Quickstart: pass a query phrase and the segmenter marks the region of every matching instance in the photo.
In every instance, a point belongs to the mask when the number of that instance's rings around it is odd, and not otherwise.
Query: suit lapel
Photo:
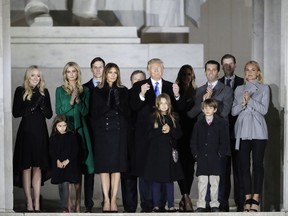
[[[212,98],[216,97],[221,93],[225,86],[224,84],[218,81],[216,85],[213,90],[212,97]]]

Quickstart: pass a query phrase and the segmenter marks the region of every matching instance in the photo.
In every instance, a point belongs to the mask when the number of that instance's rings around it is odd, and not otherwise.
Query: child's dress
[[[177,119],[175,120],[176,124],[176,129],[173,125],[172,118],[165,116],[165,121],[170,127],[170,132],[166,134],[162,133],[162,128],[163,124],[158,119],[158,128],[154,128],[154,118],[151,122],[151,128],[149,129],[147,146],[148,150],[148,154],[146,162],[145,173],[144,177],[153,182],[166,183],[177,181],[183,179],[183,173],[181,165],[179,160],[175,163],[172,156],[172,145],[175,149],[177,145],[177,141],[182,135],[181,129]]]
[[[77,136],[71,131],[69,131],[64,134],[55,134],[50,137],[50,154],[52,161],[52,169],[51,184],[59,184],[64,182],[75,183],[79,183],[81,178],[81,156],[79,152],[79,144],[77,140]],[[57,168],[57,162],[58,158],[61,162],[69,158],[69,162],[65,168]]]

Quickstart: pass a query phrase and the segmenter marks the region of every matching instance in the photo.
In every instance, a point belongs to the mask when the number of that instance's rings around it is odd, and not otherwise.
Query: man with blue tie
[[[173,109],[177,112],[177,110],[183,110],[185,107],[185,103],[184,98],[180,96],[179,91],[179,87],[176,83],[172,83],[163,79],[162,78],[164,71],[164,66],[162,60],[157,58],[154,58],[148,61],[147,68],[150,77],[147,79],[136,83],[131,90],[131,97],[130,101],[131,107],[137,114],[135,126],[135,147],[136,161],[134,173],[139,177],[139,189],[141,204],[142,212],[151,212],[153,207],[152,198],[152,187],[151,183],[144,179],[143,177],[147,155],[147,142],[146,137],[147,131],[149,127],[150,121],[150,117],[154,111],[156,95],[158,95],[162,93],[166,93],[170,96]],[[163,209],[166,206],[162,206]]]
[[[89,88],[90,92],[90,99],[92,98],[91,95],[95,87],[96,88],[101,82],[103,73],[105,65],[105,61],[101,58],[100,57],[96,57],[91,61],[90,66],[91,71],[93,75],[92,79],[91,79],[86,83],[83,85]],[[94,205],[93,199],[94,185],[94,173],[92,174],[85,174],[84,177],[84,202],[86,210],[84,211],[87,213],[91,213]],[[89,112],[86,119],[87,119],[87,123],[89,130],[89,132],[92,143],[94,142],[93,135],[93,131],[91,125],[91,117],[90,112]],[[92,147],[93,149],[93,144]]]
[[[229,207],[228,203],[231,187],[231,182],[230,178],[231,174],[231,158],[232,160],[233,175],[234,187],[234,198],[237,209],[238,212],[242,212],[244,204],[244,194],[243,187],[240,180],[240,170],[238,160],[238,151],[235,150],[235,141],[236,143],[234,132],[234,126],[238,116],[233,116],[229,112],[229,125],[230,137],[231,153],[231,157],[228,158],[226,172],[226,176],[225,185],[223,185],[224,189],[220,195],[220,199],[222,200],[220,207],[222,211],[229,211]],[[223,72],[224,72],[224,76],[219,79],[219,81],[232,88],[233,92],[237,86],[244,84],[244,79],[234,74],[236,66],[236,59],[233,55],[229,54],[225,54],[221,59],[221,64]]]

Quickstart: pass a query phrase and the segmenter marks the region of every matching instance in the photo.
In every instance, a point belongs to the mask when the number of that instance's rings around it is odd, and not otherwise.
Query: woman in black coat
[[[28,67],[25,74],[23,86],[18,86],[14,94],[13,111],[13,116],[16,118],[21,117],[22,119],[19,126],[16,139],[13,161],[14,185],[22,187],[22,185],[26,197],[27,211],[40,211],[40,193],[41,181],[48,180],[41,174],[48,169],[49,165],[49,150],[48,152],[49,137],[46,123],[46,119],[50,119],[52,116],[52,111],[49,92],[45,87],[45,84],[42,72],[40,70],[37,66],[33,65],[33,66]],[[32,199],[32,195],[31,188],[33,188],[33,202]]]
[[[94,131],[94,147],[95,169],[95,173],[100,173],[100,177],[104,198],[103,211],[117,211],[116,198],[119,186],[120,178],[120,172],[127,172],[127,147],[129,112],[129,101],[128,89],[121,84],[120,73],[119,67],[114,63],[108,63],[105,67],[100,86],[94,90],[92,97],[91,112],[93,122],[92,127]],[[110,187],[111,189],[111,200],[109,196]]]
[[[176,82],[179,86],[180,90],[180,95],[184,98],[185,102],[185,110],[179,111],[180,123],[183,134],[181,138],[178,141],[179,159],[183,169],[184,177],[182,180],[178,181],[178,183],[182,197],[179,203],[179,211],[184,212],[189,212],[193,211],[192,203],[189,195],[190,195],[192,185],[194,177],[194,169],[195,161],[191,153],[190,146],[190,141],[193,128],[197,118],[192,119],[187,116],[187,111],[191,109],[194,104],[194,99],[197,87],[195,83],[196,79],[195,75],[194,70],[191,65],[186,64],[182,66],[179,70],[177,77]]]

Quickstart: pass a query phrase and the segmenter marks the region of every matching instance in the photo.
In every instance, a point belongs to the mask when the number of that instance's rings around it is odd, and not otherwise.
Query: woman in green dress
[[[60,115],[64,115],[67,117],[67,121],[69,128],[79,135],[79,144],[81,141],[82,150],[83,172],[90,174],[94,172],[94,168],[93,153],[88,128],[86,122],[85,117],[88,113],[89,109],[89,100],[90,96],[89,89],[81,84],[81,72],[80,68],[78,64],[74,62],[69,62],[64,66],[63,73],[63,85],[56,88],[56,114]],[[80,213],[81,195],[81,183],[75,187],[76,193],[76,198],[75,211]],[[70,199],[69,207],[72,208],[72,204]]]

